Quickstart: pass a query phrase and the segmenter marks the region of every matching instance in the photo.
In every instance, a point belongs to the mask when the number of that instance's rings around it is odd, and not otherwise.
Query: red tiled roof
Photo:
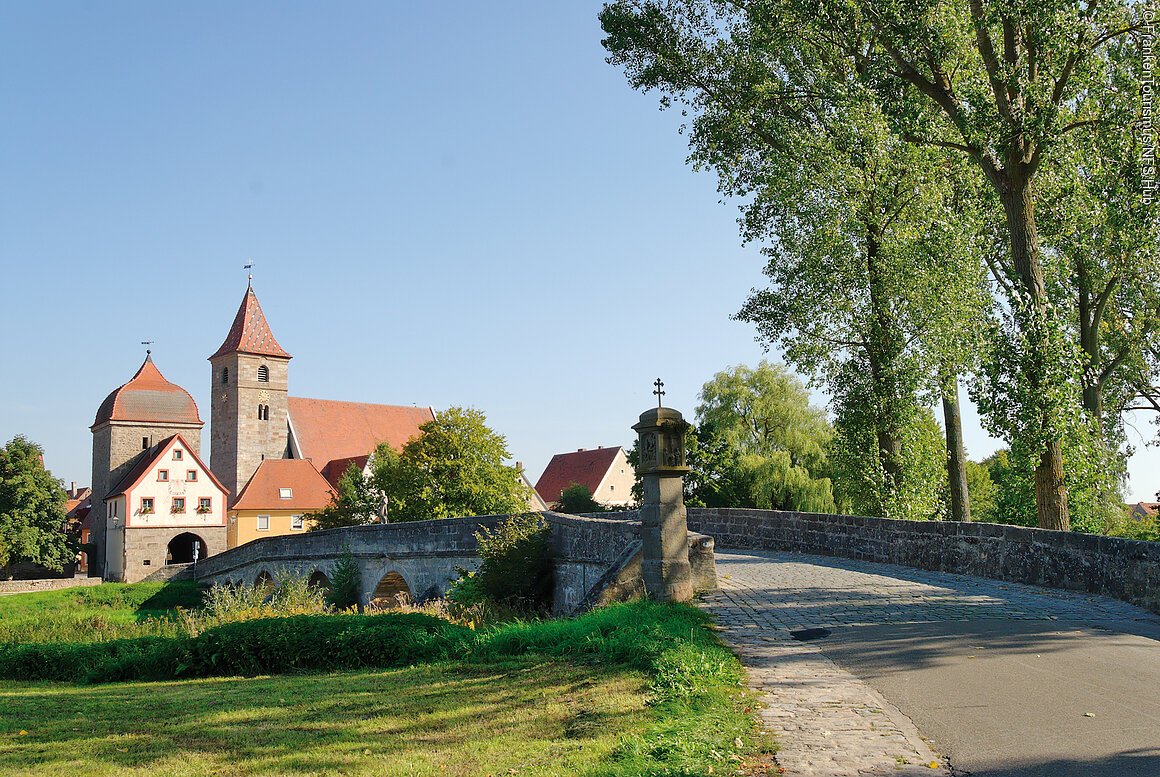
[[[210,359],[223,355],[237,352],[291,359],[290,354],[283,350],[274,337],[251,285],[247,290],[231,327],[223,343]]]
[[[369,454],[364,455],[348,457],[332,460],[326,463],[321,472],[324,478],[335,488],[337,488],[339,480],[342,476],[349,468],[353,464],[361,470],[365,468],[370,458]]]
[[[132,379],[109,394],[98,409],[93,427],[108,421],[137,421],[153,423],[174,423],[203,425],[193,398],[186,390],[166,380],[153,363],[150,354]]]
[[[300,510],[304,512],[314,512],[327,506],[330,502],[332,493],[330,485],[309,460],[301,459],[267,459],[261,463],[232,506],[231,510],[277,509]],[[282,498],[279,490],[284,488],[290,488],[292,497]]]
[[[1141,502],[1134,505],[1133,512],[1145,517],[1154,517],[1160,514],[1160,502]]]
[[[378,445],[385,442],[398,451],[410,438],[419,436],[421,425],[435,419],[430,408],[423,408],[288,397],[290,423],[301,457],[310,459],[323,469],[332,461],[371,454]]]
[[[551,504],[559,501],[562,491],[575,483],[583,485],[594,494],[622,447],[616,446],[554,455],[535,487],[536,491],[545,502]]]

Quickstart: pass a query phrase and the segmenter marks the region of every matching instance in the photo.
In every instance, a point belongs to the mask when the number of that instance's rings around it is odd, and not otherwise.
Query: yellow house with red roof
[[[259,538],[305,532],[313,526],[309,516],[327,506],[332,498],[331,486],[310,461],[301,459],[263,460],[230,509],[227,532],[227,547],[232,548]]]

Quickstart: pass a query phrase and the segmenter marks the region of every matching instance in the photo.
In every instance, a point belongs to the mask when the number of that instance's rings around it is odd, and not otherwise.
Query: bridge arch
[[[255,579],[253,587],[263,589],[268,594],[272,594],[276,586],[273,577],[267,570],[263,569],[259,573]]]
[[[384,574],[371,594],[368,604],[372,607],[384,609],[393,608],[413,600],[413,595],[410,587],[405,578],[396,571],[392,570]]]
[[[309,577],[308,584],[312,587],[320,589],[328,594],[332,589],[332,585],[330,580],[326,573],[320,569],[316,569]]]

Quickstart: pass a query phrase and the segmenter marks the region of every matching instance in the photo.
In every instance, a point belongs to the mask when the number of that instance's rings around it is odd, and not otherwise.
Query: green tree
[[[476,515],[520,513],[527,509],[526,493],[517,468],[503,463],[509,456],[505,438],[488,427],[483,413],[477,410],[452,407],[420,427],[421,435],[407,442],[398,453],[383,445],[375,454],[373,479],[375,487],[386,496],[388,509],[387,519],[393,522]]]
[[[0,449],[0,568],[22,562],[36,563],[59,571],[76,557],[75,539],[67,533],[65,506],[67,495],[61,486],[44,467],[41,448],[23,436],[17,436]]]
[[[971,505],[973,520],[989,523],[1002,523],[1001,519],[997,512],[997,504],[998,488],[991,476],[991,472],[985,464],[973,461],[966,461],[966,477],[971,497]]]
[[[555,510],[563,513],[570,514],[598,513],[606,510],[605,506],[593,499],[591,491],[584,484],[574,483],[562,490],[560,499],[556,504]]]
[[[330,503],[320,511],[310,516],[313,522],[312,530],[322,530],[341,527],[378,523],[381,519],[380,511],[384,503],[384,494],[377,488],[372,479],[364,475],[363,469],[352,463],[340,477]],[[381,454],[376,450],[376,457]]]
[[[768,289],[753,293],[738,317],[755,323],[763,339],[782,348],[788,362],[828,387],[831,395],[852,397],[850,405],[834,404],[835,415],[872,431],[879,461],[850,457],[868,468],[858,479],[878,484],[872,504],[882,504],[880,514],[902,517],[914,510],[905,484],[920,452],[904,449],[927,401],[921,394],[941,391],[950,402],[950,417],[957,417],[957,381],[961,333],[978,328],[963,312],[981,307],[984,271],[970,249],[976,233],[970,221],[971,192],[952,185],[954,164],[936,150],[907,144],[890,131],[885,117],[850,53],[821,36],[802,38],[791,24],[780,23],[775,3],[734,4],[707,0],[675,0],[663,3],[625,0],[606,6],[601,15],[611,62],[624,66],[633,87],[663,91],[662,105],[677,98],[694,114],[689,133],[692,163],[717,171],[723,193],[742,199],[743,238],[766,241]],[[954,445],[952,465],[961,473],[961,445]],[[941,467],[947,455],[933,452]]]
[[[822,410],[811,406],[805,386],[783,366],[762,361],[755,369],[742,365],[718,373],[702,387],[696,412],[696,433],[690,436],[690,466],[700,468],[693,478],[695,500],[708,506],[753,507],[810,512],[833,512],[835,508],[826,453],[832,430]]]
[[[1077,140],[1107,134],[1099,159],[1127,160],[1125,141],[1139,117],[1140,72],[1137,42],[1131,40],[1146,6],[1125,0],[1097,3],[1080,0],[975,0],[953,3],[935,0],[883,4],[877,0],[819,4],[805,0],[623,0],[605,7],[601,17],[612,62],[625,65],[635,86],[665,90],[665,98],[691,93],[693,162],[718,169],[769,170],[769,175],[721,176],[726,194],[752,195],[755,207],[762,199],[763,185],[801,187],[799,209],[824,209],[843,199],[819,165],[768,164],[779,157],[810,160],[810,131],[822,141],[874,137],[862,131],[829,132],[820,119],[872,114],[850,111],[850,96],[873,103],[893,137],[915,150],[937,151],[951,180],[963,164],[986,193],[998,251],[988,252],[990,279],[999,292],[982,378],[971,387],[989,428],[1032,455],[1037,524],[1046,528],[1068,529],[1069,515],[1063,446],[1068,434],[1082,435],[1075,386],[1094,388],[1109,365],[1119,370],[1115,345],[1098,357],[1099,367],[1085,370],[1082,339],[1091,344],[1095,309],[1115,273],[1090,288],[1086,316],[1058,279],[1070,272],[1063,251],[1042,242],[1036,208],[1058,170],[1076,171],[1096,193],[1118,174],[1122,191],[1135,197],[1134,178],[1086,161],[1077,168],[1067,157]],[[893,188],[888,164],[912,153],[885,145],[887,166],[860,140],[854,154],[835,153],[833,167],[858,169],[869,158],[877,191],[911,193],[912,187]],[[837,245],[856,244],[869,259],[871,241],[855,243],[848,216],[808,222],[811,235],[847,235]],[[898,480],[894,451],[902,424],[877,423],[887,483]],[[1154,225],[1155,209],[1147,203],[1120,234],[1131,236],[1139,224]],[[925,196],[920,207],[899,215],[913,227],[934,210]],[[866,229],[892,222],[863,207]],[[922,298],[937,299],[919,273],[913,283]],[[893,301],[875,311],[897,314]],[[1152,386],[1140,384],[1136,392],[1147,398]],[[787,277],[792,281],[801,273],[790,263]],[[886,203],[880,196],[865,200],[866,206]],[[840,289],[874,288],[838,283]],[[914,168],[931,174],[938,165]],[[1132,302],[1137,317],[1148,311]],[[797,291],[785,285],[781,297]]]

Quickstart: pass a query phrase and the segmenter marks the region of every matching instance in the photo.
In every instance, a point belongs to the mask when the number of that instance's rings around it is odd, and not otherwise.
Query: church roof
[[[288,359],[292,358],[277,342],[271,330],[255,293],[250,285],[247,290],[230,329],[223,343],[210,359],[227,354],[236,352],[277,357]]]
[[[574,484],[586,486],[591,494],[595,494],[622,448],[617,446],[554,455],[534,488],[544,501],[551,504],[559,501],[563,490]]]
[[[98,409],[93,427],[108,421],[132,421],[150,423],[203,425],[193,398],[186,390],[166,380],[152,361],[151,355],[147,355],[146,359],[132,379],[109,394]]]
[[[435,420],[431,408],[424,408],[288,397],[290,424],[299,455],[312,460],[319,469],[325,469],[331,461],[370,454],[383,441],[398,451],[410,438],[420,436],[420,425]]]
[[[330,485],[309,460],[300,459],[267,459],[262,462],[231,507],[231,510],[298,510],[309,512],[320,510],[330,504],[332,493]],[[283,489],[290,489],[284,497]]]

